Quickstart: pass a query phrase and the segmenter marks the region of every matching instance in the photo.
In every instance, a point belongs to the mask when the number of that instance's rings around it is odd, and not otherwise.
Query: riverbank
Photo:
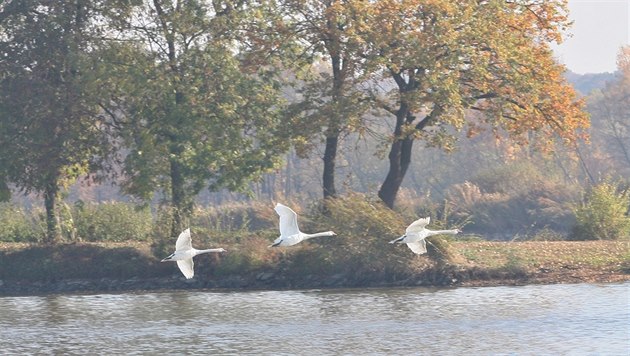
[[[448,261],[437,261],[426,256],[415,256],[403,246],[386,245],[397,258],[390,263],[399,265],[387,270],[374,259],[374,269],[369,269],[370,261],[356,260],[363,265],[359,270],[345,260],[336,264],[335,256],[322,257],[323,245],[311,244],[284,250],[262,251],[270,255],[259,258],[257,263],[245,261],[237,246],[227,247],[228,254],[201,255],[195,258],[195,279],[185,280],[174,263],[162,263],[153,255],[149,244],[140,242],[120,243],[82,243],[47,246],[4,243],[0,245],[0,296],[84,292],[89,293],[146,290],[207,289],[243,290],[250,289],[289,289],[436,286],[486,286],[552,283],[606,283],[630,280],[630,241],[592,241],[576,242],[560,241],[500,242],[478,241],[448,241]]]

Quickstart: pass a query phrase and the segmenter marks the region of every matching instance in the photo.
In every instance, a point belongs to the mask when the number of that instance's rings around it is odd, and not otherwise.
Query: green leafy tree
[[[8,181],[24,192],[37,192],[43,195],[46,212],[47,233],[45,241],[52,244],[59,236],[56,209],[60,188],[81,176],[104,168],[111,149],[109,127],[100,114],[98,82],[94,75],[99,60],[92,55],[104,30],[101,23],[111,16],[110,9],[124,10],[124,1],[103,1],[77,0],[73,1],[6,1],[0,4],[0,52],[3,56],[0,62],[0,135],[0,174],[4,188]]]
[[[120,93],[116,99],[117,106],[109,110],[113,117],[122,120],[124,143],[129,150],[124,166],[126,177],[124,188],[130,193],[145,199],[151,198],[156,192],[162,194],[171,208],[172,216],[171,233],[176,236],[187,222],[192,211],[195,196],[204,188],[239,190],[245,189],[248,182],[276,165],[279,153],[287,151],[280,129],[283,104],[279,96],[279,87],[275,80],[275,66],[258,62],[254,64],[246,54],[247,48],[240,38],[243,20],[256,15],[254,5],[246,6],[246,1],[153,1],[144,1],[136,7],[129,23],[121,31],[130,40],[111,48],[122,64],[113,69],[121,79]]]

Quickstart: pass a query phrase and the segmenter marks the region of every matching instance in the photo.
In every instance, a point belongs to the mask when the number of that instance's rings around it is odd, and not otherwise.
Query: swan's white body
[[[429,230],[424,227],[430,223],[430,217],[418,219],[408,226],[404,235],[394,240],[390,241],[390,243],[406,243],[409,248],[416,254],[423,254],[427,252],[425,239],[430,236],[442,234],[457,234],[462,231],[458,229],[444,230]]]
[[[312,234],[303,233],[299,230],[297,222],[297,215],[293,210],[286,206],[279,203],[278,202],[274,209],[279,216],[279,224],[280,236],[268,247],[287,246],[292,246],[310,238],[322,236],[332,236],[336,235],[333,231],[329,231]]]
[[[194,274],[194,266],[193,257],[200,254],[214,252],[225,252],[226,250],[222,248],[199,250],[192,247],[190,229],[188,228],[180,234],[176,242],[176,251],[167,257],[161,260],[161,262],[176,261],[180,270],[187,279],[193,278]]]

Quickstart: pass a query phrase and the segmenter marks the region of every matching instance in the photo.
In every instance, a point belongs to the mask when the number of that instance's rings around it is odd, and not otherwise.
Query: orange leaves
[[[506,133],[516,141],[524,141],[527,133],[534,130],[541,143],[558,136],[564,142],[571,143],[582,137],[589,124],[588,118],[582,110],[584,105],[563,78],[564,67],[554,61],[548,42],[561,40],[561,33],[569,25],[566,0],[520,0],[516,1],[494,0],[479,1],[467,0],[384,0],[376,1],[354,0],[323,2],[309,0],[310,8],[325,9],[322,16],[310,22],[327,21],[325,38],[336,38],[341,49],[352,56],[356,71],[361,73],[363,79],[382,83],[383,79],[392,81],[385,93],[377,90],[375,101],[390,109],[404,102],[404,107],[417,117],[424,117],[421,113],[437,105],[444,109],[435,121],[458,130],[468,126],[471,134],[483,128],[489,128]],[[630,54],[619,60],[624,63],[630,63]],[[469,115],[472,108],[478,116]],[[426,139],[428,135],[414,135]]]

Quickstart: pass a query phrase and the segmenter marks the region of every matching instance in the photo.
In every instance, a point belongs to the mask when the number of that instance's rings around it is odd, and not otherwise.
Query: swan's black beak
[[[162,262],[166,262],[171,260],[174,255],[174,253],[165,258],[160,261]]]
[[[392,241],[389,242],[391,243],[399,243],[404,239],[406,238],[406,234]]]

